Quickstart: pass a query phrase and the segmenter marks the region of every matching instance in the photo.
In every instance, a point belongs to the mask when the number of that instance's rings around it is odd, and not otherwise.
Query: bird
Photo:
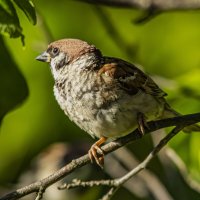
[[[149,121],[177,116],[180,114],[170,107],[165,98],[167,94],[156,84],[150,76],[146,74],[135,65],[119,58],[104,56],[100,50],[93,45],[79,39],[66,38],[58,40],[50,43],[45,51],[35,58],[36,60],[49,63],[54,80],[54,94],[57,101],[61,108],[68,117],[72,121],[82,129],[93,137],[98,139],[90,148],[88,152],[90,160],[97,163],[101,167],[103,167],[104,159],[104,153],[101,147],[108,139],[115,139],[127,135],[138,128],[140,133],[144,134],[147,123]]]

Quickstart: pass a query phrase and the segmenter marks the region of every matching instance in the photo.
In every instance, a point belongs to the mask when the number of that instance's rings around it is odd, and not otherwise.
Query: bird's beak
[[[44,62],[50,62],[51,59],[50,54],[45,51],[46,52],[44,52],[38,56],[37,55],[36,60]]]

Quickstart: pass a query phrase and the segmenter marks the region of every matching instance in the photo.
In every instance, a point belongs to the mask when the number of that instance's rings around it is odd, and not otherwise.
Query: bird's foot
[[[149,130],[149,126],[148,125],[144,114],[139,112],[137,116],[138,124],[138,129],[141,135],[143,136],[145,133],[145,128],[148,128]]]
[[[104,153],[102,149],[99,147],[108,139],[105,137],[101,137],[99,140],[92,145],[88,152],[89,156],[90,159],[93,164],[94,159],[96,163],[102,168],[103,168],[104,162]]]

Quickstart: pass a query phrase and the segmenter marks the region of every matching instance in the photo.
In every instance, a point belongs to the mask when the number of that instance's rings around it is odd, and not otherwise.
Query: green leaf
[[[8,35],[9,37],[14,38],[21,37],[23,43],[24,39],[24,35],[22,33],[22,29],[20,25],[18,17],[15,9],[11,1],[9,0],[0,0],[0,34],[4,35]]]
[[[0,102],[0,121],[1,121],[7,112],[11,110],[24,101],[28,94],[28,87],[26,82],[23,76],[17,67],[17,66],[10,54],[1,36],[0,37],[0,55],[1,59],[0,68],[0,78],[1,82],[0,87],[0,95],[1,93]]]
[[[14,1],[18,6],[25,14],[29,20],[33,25],[35,25],[37,21],[36,16],[36,14],[33,2],[30,0],[14,0]]]

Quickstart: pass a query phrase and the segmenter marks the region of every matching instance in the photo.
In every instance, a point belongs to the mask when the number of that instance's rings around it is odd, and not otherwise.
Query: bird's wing
[[[116,58],[104,57],[104,61],[99,71],[99,75],[103,73],[108,76],[112,77],[114,79],[119,83],[120,87],[122,87],[130,94],[135,94],[140,90],[146,93],[158,98],[162,98],[167,95],[164,91],[162,91],[154,81],[147,75],[139,69],[134,65],[123,60]]]

